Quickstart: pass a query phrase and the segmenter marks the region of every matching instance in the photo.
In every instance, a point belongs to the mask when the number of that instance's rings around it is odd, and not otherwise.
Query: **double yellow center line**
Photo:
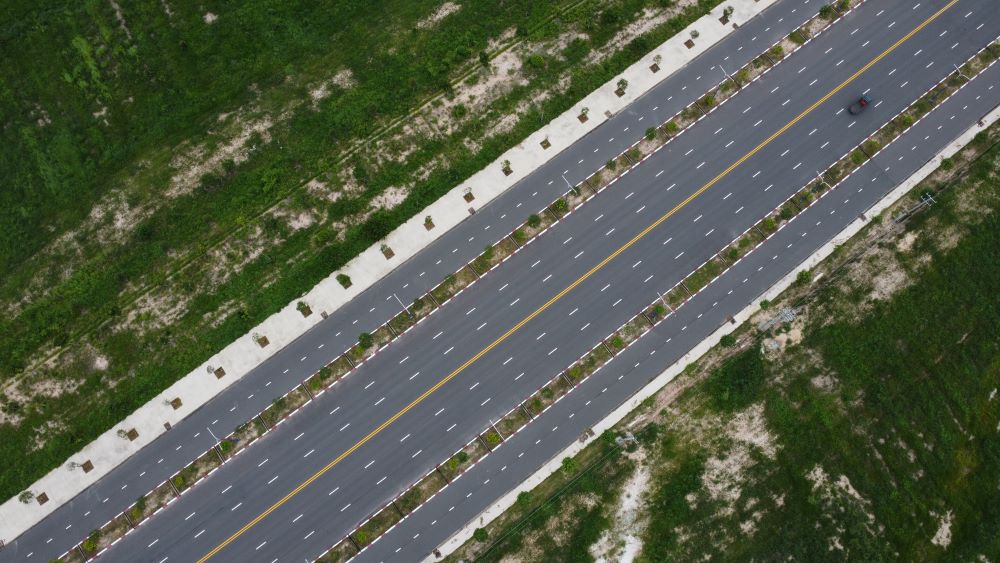
[[[204,563],[280,507],[423,401],[467,368],[562,298],[644,237],[650,232],[754,155],[829,99],[953,6],[959,0],[952,0],[870,61],[841,83],[716,176],[585,273],[486,347],[439,381],[323,467],[198,560],[198,563]]]

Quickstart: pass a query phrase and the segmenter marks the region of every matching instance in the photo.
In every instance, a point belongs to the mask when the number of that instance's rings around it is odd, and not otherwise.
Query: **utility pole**
[[[719,67],[727,78],[733,82],[739,91],[741,88],[741,86],[739,82],[735,80],[735,78],[726,71],[722,65],[719,65]]]
[[[393,296],[401,306],[408,315],[412,317],[413,316],[410,312],[406,305],[401,301],[395,293],[393,293]]]
[[[657,290],[658,295],[660,299],[664,306],[665,306],[672,312],[674,312],[673,308],[666,301],[663,295]]]
[[[822,174],[820,174],[817,170],[817,179],[820,184],[826,186],[827,189],[830,189],[832,187],[823,179]]]

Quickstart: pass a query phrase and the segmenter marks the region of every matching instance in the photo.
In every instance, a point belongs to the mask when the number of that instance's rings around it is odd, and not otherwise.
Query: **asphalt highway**
[[[371,331],[401,312],[397,297],[406,304],[427,291],[522,223],[529,214],[537,212],[565,192],[568,183],[576,184],[641,138],[647,126],[658,125],[725,79],[722,70],[734,71],[809,18],[817,10],[818,0],[781,0],[688,65],[665,79],[649,93],[546,164],[491,203],[477,212],[438,240],[288,346],[99,481],[18,538],[5,538],[8,547],[0,553],[0,562],[29,556],[45,560],[59,556],[134,502],[139,495],[148,492],[217,443],[214,436],[224,436],[271,404],[274,398],[282,396],[354,344],[360,332]]]
[[[822,170],[996,36],[1000,17],[987,0],[959,0],[913,35],[907,36],[947,3],[903,3],[871,0],[564,220],[341,383],[211,477],[103,556],[115,560],[197,560],[213,550],[223,559],[290,560],[317,555],[409,483],[418,478],[605,336],[777,205]],[[801,248],[823,244],[835,230],[825,231],[845,212],[835,209],[835,219],[825,219],[769,265],[766,272],[788,271],[806,255]],[[689,350],[695,330],[719,311],[717,305],[693,307],[708,289],[657,332],[691,312],[699,322],[682,326],[673,346]],[[874,178],[890,184],[926,151],[954,137],[939,132]],[[872,109],[854,119],[841,110],[864,91],[873,99]],[[561,447],[533,448],[518,468],[536,467]],[[398,530],[427,521],[430,504],[375,546],[390,545]],[[607,413],[623,400],[610,394],[588,410],[588,417]],[[445,537],[470,517],[457,515],[436,523]],[[868,204],[885,190],[851,197],[843,206]],[[19,560],[26,552],[18,543],[0,554],[0,560]],[[970,108],[996,105],[996,90],[987,90]],[[733,307],[749,300],[743,288],[728,295]],[[960,114],[950,121],[967,127],[980,113]],[[584,140],[600,142],[613,120]],[[589,380],[558,405],[568,404],[592,384]],[[475,483],[470,473],[437,498],[447,498],[459,483]],[[516,440],[545,426],[538,420],[516,436]],[[473,240],[471,257],[492,240]],[[490,205],[469,220],[490,217]],[[740,267],[764,255],[758,249]],[[501,478],[489,490],[506,491]],[[513,449],[505,445],[489,461]],[[293,346],[308,345],[306,336]]]
[[[403,560],[414,561],[424,558],[455,531],[517,485],[602,418],[610,410],[621,404],[648,382],[787,273],[928,160],[965,129],[1000,102],[1000,65],[994,65],[891,145],[707,287],[625,351],[472,468],[368,548],[357,558],[358,562]]]

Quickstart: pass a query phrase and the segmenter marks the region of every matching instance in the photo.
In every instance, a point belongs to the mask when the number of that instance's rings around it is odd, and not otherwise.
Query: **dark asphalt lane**
[[[721,65],[731,71],[804,22],[815,10],[809,7],[819,1],[781,0],[693,62],[665,79],[647,94],[546,164],[417,255],[240,380],[147,447],[13,542],[0,554],[0,562],[19,554],[44,559],[56,557],[83,539],[88,531],[101,525],[215,444],[214,435],[223,436],[268,406],[274,398],[283,395],[351,346],[361,331],[372,331],[401,311],[394,294],[407,304],[476,256],[481,250],[518,226],[528,216],[563,194],[567,182],[577,183],[642,137],[647,126],[659,124],[723,80]]]
[[[135,557],[145,535],[153,547],[149,548],[151,559],[182,543],[191,552],[179,558],[195,557],[250,519],[353,443],[443,375],[466,361],[472,354],[536,308],[594,264],[708,178],[782,124],[829,89],[840,74],[825,68],[808,80],[822,79],[811,86],[799,83],[810,74],[787,67],[794,61],[810,66],[809,52],[821,64],[817,46],[833,37],[834,28],[801,53],[801,59],[791,59],[666,148],[601,195],[601,202],[592,202],[511,259],[505,267],[488,276],[393,347],[389,347],[331,393],[289,421],[264,444],[257,445],[199,487],[199,495],[186,495],[150,524],[141,528],[107,556]],[[311,488],[338,492],[326,495],[304,494],[274,512],[268,519],[292,521],[300,514],[312,514],[305,521],[317,522],[317,513],[331,532],[341,527],[346,532],[355,523],[486,425],[486,418],[502,413],[570,361],[646,303],[654,287],[643,288],[638,275],[648,276],[655,269],[632,267],[631,258],[665,261],[647,237],[617,258],[615,265],[596,273],[569,296],[532,321],[531,326],[515,334],[457,379],[381,434],[376,441],[361,447],[331,472],[317,479]],[[683,209],[664,226],[664,234],[676,228],[678,237],[669,243],[671,248],[690,249],[665,273],[655,271],[667,288],[730,239],[707,232],[715,225],[738,232],[738,221],[752,222],[803,183],[811,176],[806,167],[823,167],[844,152],[835,152],[835,141],[850,147],[885,120],[859,120],[856,127],[824,114],[821,107],[711,189],[720,198],[726,186],[733,186],[734,197],[696,200],[700,203]],[[846,77],[855,69],[930,13],[922,9],[895,15],[895,35],[879,29],[865,40],[867,27],[845,29],[851,19],[837,26],[858,51],[841,63]],[[944,44],[927,43],[939,66],[953,60],[939,56],[944,49],[957,62],[974,47],[976,22],[967,26],[942,15],[941,30],[961,30],[962,44],[958,49],[945,49]],[[913,83],[901,86],[899,97],[879,98],[878,92],[887,88],[883,83],[870,94],[885,104],[875,116],[890,117],[933,83],[930,72]],[[270,553],[290,553],[286,544],[294,538],[250,540],[256,529],[230,548],[242,547],[248,557],[260,557]],[[769,166],[785,156],[767,154],[791,134],[800,139],[793,146],[807,165]],[[772,178],[774,186],[753,197],[740,216],[729,207],[747,196],[736,188]],[[577,310],[586,305],[588,318],[597,315],[590,333],[568,335],[566,327],[575,313],[570,306]],[[909,75],[932,60],[909,52],[887,58]],[[774,84],[800,93],[783,105],[766,103],[777,94],[762,89],[763,84]],[[712,137],[724,135],[709,123],[728,124],[742,119],[744,124],[728,138],[736,143],[728,148]],[[668,190],[657,175],[659,168],[667,171],[678,187]],[[603,289],[606,284],[624,287],[617,303]],[[505,291],[517,302],[515,307],[490,299]],[[592,226],[601,221],[619,231],[605,236]],[[418,444],[412,448],[414,462],[403,459],[403,443]],[[754,116],[772,126],[752,127],[744,121]],[[758,174],[749,168],[757,160],[770,164]],[[743,116],[739,100],[758,108]],[[704,235],[680,224],[696,225],[706,225]],[[220,494],[234,499],[231,505],[220,506]],[[213,524],[200,534],[196,528],[208,519]],[[817,142],[811,149],[801,140],[816,136]],[[352,505],[330,518],[332,507]],[[344,409],[329,415],[320,411],[342,405]],[[418,366],[426,366],[424,377],[408,378],[422,369]],[[308,550],[311,544],[303,539],[296,544]],[[840,100],[830,100],[831,108],[841,108]],[[830,143],[824,150],[819,141],[825,136]],[[709,164],[700,165],[694,161],[702,155]],[[839,123],[844,131],[825,131]],[[553,340],[554,353],[542,347]],[[167,534],[152,537],[165,527],[170,528]],[[569,259],[581,250],[586,253],[578,259]],[[518,369],[528,373],[518,381]],[[304,440],[291,439],[306,431]],[[227,521],[211,517],[215,511]],[[740,116],[727,115],[738,108]],[[440,331],[447,333],[439,338],[432,338]],[[381,475],[377,473],[384,464],[387,468]],[[879,79],[887,84],[891,75]],[[234,474],[242,478],[229,483]],[[276,466],[281,472],[267,473]],[[561,239],[564,234],[576,240]],[[477,330],[483,321],[488,326]],[[810,132],[819,128],[824,134]]]
[[[353,393],[333,394],[327,407],[348,396],[353,400],[333,415],[321,411],[322,400],[302,412],[280,434],[290,438],[304,424],[306,441],[272,439],[265,451],[258,446],[212,478],[204,495],[188,495],[108,555],[113,559],[147,552],[154,561],[171,553],[182,559],[195,558],[287,493],[294,486],[413,399],[402,379],[411,371],[428,365],[434,374],[447,374],[467,362],[468,357],[527,314],[649,222],[634,219],[644,205],[664,212],[683,194],[665,189],[663,181],[644,179],[638,172],[656,170],[658,157],[688,193],[717,173],[683,160],[694,153],[682,150],[685,141],[719,167],[726,157],[708,152],[726,150],[712,139],[716,125],[728,123],[731,103],[691,130],[703,140],[682,137],[671,151],[661,151],[618,184],[552,230],[426,322],[410,336],[370,361],[348,384],[359,388]],[[506,411],[512,405],[636,311],[656,291],[639,280],[649,272],[627,267],[633,258],[665,259],[648,237],[617,257],[614,268],[602,269],[467,370],[454,383],[445,386],[343,460],[336,469],[314,479],[309,493],[296,496],[269,514],[265,525],[255,526],[226,549],[225,557],[294,556],[297,550],[309,549],[308,540],[292,537],[298,522],[323,522],[335,530],[344,522],[361,519],[406,483],[418,477],[488,423],[487,417]],[[675,233],[678,248],[688,248],[691,262],[659,274],[672,284],[720,247],[708,248],[701,234],[688,226],[703,221],[704,228],[735,221],[729,213],[751,223],[793,191],[796,165],[753,170],[753,162],[773,160],[762,151],[744,164],[747,179],[735,174],[720,180],[711,192],[721,201],[750,204],[741,215],[723,207],[686,206],[664,225],[663,234]],[[929,72],[892,100],[885,99],[884,115],[873,112],[856,127],[846,117],[840,129],[826,134],[859,140],[895,113],[892,103],[904,107],[937,80]],[[774,94],[764,86],[798,81],[796,67],[781,66],[744,93],[744,101],[762,108],[743,119],[773,119],[779,128],[781,108],[797,106],[764,103]],[[848,76],[878,52],[882,44],[892,43],[930,14],[924,11],[893,35],[878,29],[870,40],[871,53],[858,52],[851,64],[835,64]],[[604,210],[623,233],[620,238],[593,234],[592,220],[585,214]],[[572,309],[583,307],[596,332],[587,343],[571,325]],[[271,473],[254,469],[264,455],[281,461],[281,487],[264,486]],[[948,12],[925,31],[923,43],[933,48],[937,31],[963,28]],[[836,116],[835,99],[788,131],[806,138],[819,122],[824,107]],[[800,144],[804,161],[822,168],[838,156],[821,150]],[[734,137],[746,149],[768,135],[751,126],[739,128]],[[566,235],[579,237],[585,250],[598,254],[589,260],[567,259],[575,249]],[[238,485],[222,494],[237,493],[231,505],[221,506],[211,489],[226,491],[231,477],[239,475]],[[535,369],[522,377],[503,363],[517,355]],[[883,64],[908,65],[913,52],[897,50]],[[810,54],[822,53],[820,40],[787,63],[808,63]],[[773,189],[751,195],[746,185],[773,179]],[[614,283],[626,286],[621,307],[606,290]],[[505,283],[516,306],[488,301],[501,293]],[[836,71],[820,68],[829,89],[841,78]],[[366,379],[377,373],[396,374],[395,383]],[[891,77],[880,73],[874,87],[885,91]],[[951,50],[959,63],[976,48]],[[804,95],[797,103],[806,108],[824,92],[818,89],[810,101]],[[743,188],[737,197],[722,199],[726,189]],[[478,331],[478,323],[494,323],[501,326]],[[315,436],[316,427],[329,427],[328,433]],[[473,426],[453,432],[459,421]],[[844,27],[843,34],[856,37],[861,34]],[[962,35],[971,43],[976,35],[970,31]],[[562,281],[546,291],[546,282]],[[542,341],[551,336],[552,350]],[[345,420],[353,426],[336,428]],[[435,379],[418,384],[427,388]],[[908,21],[902,13],[894,21]]]
[[[426,557],[452,533],[517,485],[657,375],[804,260],[918,168],[983,115],[1000,103],[1000,65],[994,65],[865,165],[786,226],[634,344],[470,470],[363,552],[357,561],[415,561]]]
[[[651,290],[642,288],[637,276],[645,274],[617,266],[617,277],[601,286],[603,270],[577,287],[572,297],[555,304],[532,322],[532,331],[519,331],[491,353],[492,360],[472,365],[454,385],[448,385],[381,432],[376,440],[360,446],[334,470],[316,478],[310,486],[315,492],[298,496],[272,511],[266,518],[273,524],[254,527],[227,548],[225,557],[257,557],[268,560],[272,556],[297,557],[297,552],[311,549],[307,539],[317,535],[316,529],[302,529],[302,540],[293,535],[301,522],[328,527],[319,532],[319,537],[337,536],[342,521],[358,520],[380,504],[373,493],[383,487],[391,495],[403,484],[419,476],[488,423],[488,418],[462,433],[450,434],[457,423],[448,418],[448,409],[459,411],[457,420],[466,422],[505,411],[525,395],[516,379],[523,376],[504,364],[506,358],[523,354],[535,369],[521,379],[529,390],[534,388],[589,347],[590,342],[577,349],[583,339],[566,329],[573,312],[569,306],[585,304],[590,308],[586,317],[601,325],[602,335],[632,314],[624,307],[616,310],[616,303],[601,296],[609,282],[631,284],[625,297],[631,300],[644,293],[642,303],[648,302]],[[646,200],[662,210],[669,209],[674,194],[659,181],[643,184],[640,174],[630,175],[611,191],[606,192],[598,198],[617,198],[593,202],[553,229],[511,261],[509,266],[482,280],[474,290],[468,291],[413,333],[423,346],[391,348],[371,361],[368,373],[395,373],[400,382],[409,370],[397,367],[404,364],[414,366],[433,365],[435,373],[446,373],[466,361],[467,355],[448,358],[459,342],[462,349],[475,349],[495,336],[485,332],[479,336],[474,323],[497,318],[502,330],[550,296],[557,288],[540,297],[522,293],[528,301],[525,311],[511,310],[511,305],[490,306],[478,317],[468,318],[475,313],[482,297],[499,294],[503,285],[520,283],[506,288],[513,291],[544,287],[548,274],[531,266],[541,267],[538,256],[570,255],[571,250],[562,251],[560,247],[569,245],[568,239],[560,241],[565,233],[579,232],[584,239],[593,229],[586,214],[606,209],[621,219],[623,230],[643,228],[639,221],[627,219],[634,212],[631,203],[623,210],[630,198],[626,191],[634,185],[647,191],[636,195],[636,204]],[[164,514],[161,518],[178,521],[190,510],[196,517],[190,524],[168,523],[162,526],[140,528],[130,542],[139,549],[148,539],[153,560],[172,551],[184,559],[198,556],[197,550],[228,536],[286,492],[287,487],[271,492],[261,483],[272,475],[261,475],[252,469],[258,460],[248,453],[245,460],[234,462],[229,474],[240,474],[239,484],[253,498],[235,497],[238,502],[230,507],[220,507],[217,498],[199,497],[182,498],[172,512]],[[401,408],[411,398],[398,383],[383,392],[382,387],[363,388],[380,383],[359,378],[353,384],[364,387],[351,397],[366,396],[362,391],[368,391],[369,403],[354,402],[335,414],[344,417],[329,424],[330,433],[309,440],[319,440],[296,446],[294,440],[275,444],[266,452],[281,460],[303,457],[294,464],[285,463],[281,471],[291,473],[291,481],[295,483],[327,463],[328,459],[310,458],[316,450],[332,452],[341,451],[356,437],[366,435],[381,418],[379,409],[385,409],[385,416]],[[730,182],[744,190],[739,197],[752,200],[757,209],[747,208],[742,216],[749,224],[785,198],[794,188],[788,185],[787,177],[799,167],[790,163],[787,168],[770,166],[757,175],[753,159],[746,162],[749,179],[734,175],[721,180],[712,191],[723,201],[730,199],[722,194]],[[900,99],[886,100],[883,114],[868,113],[873,119],[853,121],[845,117],[840,130],[827,132],[838,138],[845,137],[853,145],[932,85],[936,79],[930,72],[919,80],[901,89]],[[685,225],[688,218],[691,224],[704,219],[706,227],[714,221],[735,222],[721,204],[697,216],[683,215],[701,210],[683,208],[664,232],[676,232],[677,244],[693,253],[692,268],[706,258],[704,244],[690,237],[703,236]],[[872,87],[884,92],[892,78],[891,68],[907,68],[918,49],[914,51],[899,50],[879,64],[887,65]],[[933,37],[943,38],[938,32],[946,29],[963,30],[962,17],[947,14],[924,31],[929,52],[941,53],[940,45],[935,44]],[[671,160],[671,177],[681,178],[689,191],[705,178],[699,176],[701,167]],[[822,168],[841,154],[827,154],[817,139],[815,147],[799,144],[806,161]],[[572,268],[589,268],[592,260],[584,266],[575,265],[573,260],[550,259],[553,269],[565,282],[579,273]],[[539,342],[549,334],[545,329],[550,327],[558,349],[565,347],[568,359],[547,360],[551,355]],[[901,29],[895,36],[878,29],[872,39],[857,38],[858,44],[868,41],[872,48],[877,48],[876,40],[891,43],[906,33],[907,28],[899,24]],[[707,137],[714,136],[713,119],[728,119],[721,110],[691,131]],[[637,256],[655,254],[655,248],[643,250],[642,245],[653,239],[644,239],[617,259],[616,264],[629,264],[628,253],[635,251]],[[811,114],[787,132],[802,130],[798,134],[807,138],[821,121],[812,122]],[[768,82],[762,81],[753,89],[747,89],[745,101],[752,104],[755,95],[767,99],[774,93],[764,89]],[[591,236],[585,247],[606,252],[621,242],[603,242],[605,238]],[[351,423],[357,426],[342,436],[343,429],[332,430],[345,420],[352,421],[351,408],[362,411],[362,420]],[[751,147],[757,135],[752,126],[739,129],[740,142]],[[860,52],[851,66],[831,62],[835,67],[857,68],[880,51],[875,50],[863,57]],[[772,175],[779,181],[760,188],[763,195],[751,194],[747,185],[768,180]],[[248,515],[242,518],[213,518],[212,510],[222,513],[246,510]],[[957,63],[976,49],[967,46],[965,51],[951,50]],[[315,411],[305,410],[299,423],[313,429],[304,416],[311,412],[325,415],[314,405]],[[753,157],[765,162],[781,157],[768,155],[763,151]],[[823,69],[825,79],[834,81],[840,78],[835,72]],[[761,104],[764,119],[774,107],[789,106]],[[655,170],[655,160],[651,160],[635,170]],[[455,334],[441,340],[434,338],[438,332],[450,330]],[[975,38],[974,30],[970,29],[961,34],[971,43]],[[212,488],[227,490],[228,481],[212,483]],[[831,100],[828,107],[834,116],[841,106]],[[802,59],[792,59],[786,62],[808,63],[804,49]],[[207,520],[212,524],[204,533],[197,529]],[[687,271],[675,270],[664,275],[682,276]],[[903,14],[885,24],[895,27],[892,21],[906,21]],[[289,437],[299,430],[284,429],[282,434]],[[911,27],[929,14],[925,13],[914,18]],[[849,36],[860,35],[848,27],[843,32]],[[768,79],[782,81],[777,70]],[[719,149],[720,144],[709,141],[710,148]],[[257,449],[251,452],[259,457],[266,453]],[[113,559],[117,553],[130,553],[123,550],[109,553]],[[788,73],[801,74],[794,65]],[[822,45],[818,40],[814,46],[819,53]],[[204,542],[191,542],[196,534]],[[926,68],[928,59],[917,61]],[[788,77],[779,84],[798,79]],[[669,151],[661,151],[658,156],[669,155]],[[800,102],[807,108],[811,100]],[[761,118],[749,114],[745,119]],[[194,510],[203,504],[203,512]],[[816,116],[823,114],[821,105]],[[714,155],[711,160],[724,160]],[[180,545],[185,537],[189,543]],[[854,71],[845,69],[848,76]]]

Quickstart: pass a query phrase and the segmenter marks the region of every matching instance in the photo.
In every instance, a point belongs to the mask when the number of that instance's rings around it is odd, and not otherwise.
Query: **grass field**
[[[1000,127],[995,126],[898,204],[896,210],[910,206],[926,190],[937,191],[937,204],[910,219],[903,228],[882,217],[813,270],[814,283],[799,283],[739,331],[733,347],[715,349],[625,422],[644,429],[634,471],[649,473],[637,510],[622,514],[621,476],[596,498],[572,487],[557,497],[556,506],[588,506],[586,517],[570,513],[524,518],[541,503],[513,509],[486,530],[488,541],[471,541],[451,559],[532,560],[541,549],[549,561],[620,560],[626,552],[643,562],[717,560],[881,561],[994,560],[1000,555],[1000,315],[1000,190],[1000,144],[969,164],[973,157],[1000,139]],[[762,334],[753,327],[780,306],[795,307],[799,318]],[[555,475],[546,483],[553,492],[572,476]],[[634,537],[641,549],[628,550],[628,537]],[[483,549],[497,538],[502,541],[485,555]]]
[[[435,0],[312,3],[272,1],[204,4],[182,0],[10,3],[2,9],[0,75],[0,162],[8,188],[0,192],[0,351],[0,457],[19,460],[0,469],[0,499],[14,495],[221,348],[294,299],[394,228],[712,7],[720,0],[564,0],[557,2],[470,0],[458,3]]]

